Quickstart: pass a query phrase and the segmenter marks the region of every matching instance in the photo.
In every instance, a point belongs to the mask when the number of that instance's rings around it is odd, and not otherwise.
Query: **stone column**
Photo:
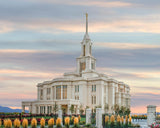
[[[102,108],[96,108],[96,127],[98,128],[102,128]]]
[[[71,105],[68,105],[68,106],[67,110],[68,108],[67,113],[69,115],[71,115],[71,113],[70,109]]]
[[[46,112],[48,111],[48,107],[46,105],[45,108],[45,114],[49,114]]]
[[[62,114],[62,110],[58,110],[58,116],[61,120],[62,121],[61,124],[62,126],[63,119]]]
[[[54,86],[54,100],[56,100],[56,86]]]
[[[150,105],[148,106],[147,107],[147,124],[148,126],[155,122],[156,120],[156,106]]]
[[[32,106],[30,104],[29,109],[29,113],[32,113]]]
[[[91,109],[89,108],[87,109],[86,110],[86,124],[90,124],[91,122]]]
[[[40,106],[38,104],[38,114],[40,114]]]
[[[25,105],[22,105],[22,111],[24,114],[25,110]]]
[[[79,106],[78,104],[76,108],[77,110],[77,114],[81,114],[79,112]]]
[[[61,110],[61,105],[58,105],[58,111]]]
[[[50,99],[53,100],[53,89],[51,85],[51,87],[50,90],[51,88]]]
[[[63,86],[61,84],[61,101],[63,98]]]

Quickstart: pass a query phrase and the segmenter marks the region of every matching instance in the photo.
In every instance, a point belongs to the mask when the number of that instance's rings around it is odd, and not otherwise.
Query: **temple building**
[[[108,105],[108,111],[110,114],[114,105],[124,106],[128,108],[130,107],[130,87],[126,84],[109,77],[106,75],[97,71],[96,70],[96,60],[97,59],[92,56],[92,43],[90,38],[88,34],[88,14],[86,14],[86,32],[83,39],[81,43],[81,54],[76,60],[77,65],[76,70],[77,71],[64,73],[63,77],[59,78],[56,78],[50,81],[44,81],[43,83],[39,83],[37,86],[37,100],[35,101],[23,101],[22,104],[22,109],[23,113],[25,111],[25,107],[29,107],[29,112],[32,113],[38,113],[36,114],[44,113],[48,114],[53,113],[53,107],[56,103],[58,105],[58,109],[65,108],[66,113],[71,114],[70,109],[71,105],[74,106],[75,112],[75,113],[79,114],[79,109],[82,105],[84,109],[86,106],[92,109],[96,107],[97,106],[101,106],[102,110],[106,109],[105,108],[105,105]]]

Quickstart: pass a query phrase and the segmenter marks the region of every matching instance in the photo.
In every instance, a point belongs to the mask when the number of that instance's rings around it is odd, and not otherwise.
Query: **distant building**
[[[113,106],[116,104],[120,106],[124,106],[128,108],[130,107],[130,87],[122,82],[120,82],[114,79],[109,78],[107,75],[100,73],[99,74],[96,70],[96,60],[97,59],[92,56],[92,43],[90,38],[88,34],[88,14],[86,14],[86,32],[83,39],[81,43],[81,54],[76,60],[77,64],[77,68],[75,72],[72,72],[64,73],[64,76],[61,78],[57,78],[50,81],[44,81],[43,83],[39,83],[37,86],[37,100],[35,101],[30,102],[24,101],[22,103],[22,110],[24,113],[25,107],[29,107],[29,111],[32,113],[53,113],[53,107],[56,103],[57,104],[59,109],[63,108],[64,109],[66,113],[70,114],[70,109],[71,105],[74,105],[75,113],[79,114],[79,109],[82,105],[84,109],[86,106],[90,107],[92,109],[96,107],[97,106],[101,106],[104,111],[106,104],[109,108],[108,112],[112,113]]]

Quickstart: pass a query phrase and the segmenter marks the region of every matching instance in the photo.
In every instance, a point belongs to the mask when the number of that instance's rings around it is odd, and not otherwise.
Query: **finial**
[[[88,13],[86,13],[86,34],[88,34]]]

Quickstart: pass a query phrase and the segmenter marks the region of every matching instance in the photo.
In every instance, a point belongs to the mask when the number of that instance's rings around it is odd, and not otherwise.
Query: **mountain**
[[[16,113],[21,113],[22,110],[20,109],[12,109],[8,107],[6,107],[0,106],[0,112],[9,113],[18,112]],[[29,111],[27,110],[24,112],[29,113]]]

